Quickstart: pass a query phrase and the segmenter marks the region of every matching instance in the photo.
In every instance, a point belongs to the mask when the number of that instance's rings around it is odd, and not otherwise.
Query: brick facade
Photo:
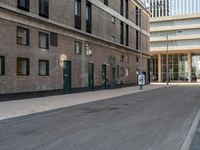
[[[38,16],[38,5],[36,0],[30,0],[30,12],[25,12],[22,10],[17,9],[17,1],[9,0],[0,0],[0,51],[0,56],[5,56],[5,75],[0,75],[0,94],[15,93],[38,91],[43,91],[63,89],[63,59],[72,61],[72,88],[87,88],[88,84],[88,63],[94,63],[94,86],[102,86],[102,65],[107,64],[107,70],[108,84],[111,84],[112,80],[112,68],[117,69],[117,65],[120,68],[128,69],[128,75],[120,76],[120,78],[115,80],[123,80],[124,83],[128,84],[132,84],[137,82],[136,70],[140,68],[136,60],[139,55],[139,50],[136,50],[136,29],[129,26],[129,47],[120,44],[120,20],[116,18],[115,23],[111,23],[112,15],[92,4],[92,34],[86,33],[85,12],[85,0],[81,0],[82,14],[82,29],[78,30],[74,28],[74,0],[65,1],[61,0],[53,1],[49,1],[49,18],[47,19]],[[38,47],[38,32],[43,32],[49,34],[52,32],[58,33],[58,46],[56,47],[49,45],[49,49],[42,49]],[[30,64],[30,76],[17,76],[16,72],[17,64],[17,57],[29,58]],[[29,46],[20,45],[16,44],[16,30],[18,26],[29,29],[30,37],[30,42]],[[144,52],[148,51],[148,41],[149,37],[144,33],[142,37],[142,42],[144,54],[143,61],[144,71],[148,73],[148,55]],[[49,76],[39,76],[38,65],[39,59],[49,60]],[[120,0],[118,0],[114,3],[110,1],[108,8],[109,7],[119,13],[120,11]],[[82,53],[79,55],[75,54],[75,41],[81,42],[82,46]],[[144,31],[148,32],[148,15],[144,13],[143,16],[142,21],[145,25],[142,26]],[[92,49],[92,56],[86,56],[85,51],[86,43],[90,45]],[[135,9],[135,5],[130,2],[129,12]],[[135,15],[130,14],[130,20],[134,22]],[[115,36],[116,41],[112,43],[112,36]],[[121,58],[123,54],[124,60],[122,63]],[[129,61],[125,61],[127,57]]]

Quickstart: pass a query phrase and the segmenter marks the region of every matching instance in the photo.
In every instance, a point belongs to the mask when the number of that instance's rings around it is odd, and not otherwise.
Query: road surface
[[[177,87],[165,88],[133,94],[123,96],[99,101],[47,112],[11,119],[0,121],[0,150],[178,150],[183,142],[186,135],[200,107],[200,87],[196,86],[186,86],[182,87]]]

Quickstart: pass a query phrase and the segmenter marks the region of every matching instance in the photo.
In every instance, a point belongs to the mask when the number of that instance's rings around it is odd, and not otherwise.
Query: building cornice
[[[191,25],[182,25],[170,26],[166,26],[154,27],[150,27],[150,32],[155,32],[170,31],[171,32],[181,30],[185,30],[196,29],[200,29],[200,24],[193,24]]]
[[[151,23],[156,22],[173,21],[184,20],[195,19],[200,18],[200,14],[188,14],[190,15],[185,15],[171,16],[158,17],[150,18],[150,21]]]
[[[200,45],[190,45],[188,46],[169,46],[168,48],[169,52],[172,51],[177,51],[175,52],[182,51],[199,51],[200,49]],[[166,52],[167,50],[166,46],[162,46],[164,47],[152,47],[150,48],[150,52]]]
[[[110,41],[88,33],[84,31],[78,30],[69,26],[65,25],[67,24],[62,24],[55,21],[44,18],[34,14],[25,12],[16,8],[0,3],[0,19],[1,19],[17,23],[29,26],[43,30],[47,30],[51,32],[55,32],[61,35],[62,35],[75,39],[93,43],[104,46],[120,51],[126,51],[126,52],[139,54],[140,51],[136,50],[126,46],[116,43]],[[142,53],[147,56],[150,55],[146,52]]]
[[[167,41],[166,37],[151,37],[150,40],[151,43],[158,42],[174,41],[185,40],[193,40],[200,39],[200,35],[197,34],[193,34],[192,36],[192,34],[188,36],[184,35],[170,36],[169,36]]]

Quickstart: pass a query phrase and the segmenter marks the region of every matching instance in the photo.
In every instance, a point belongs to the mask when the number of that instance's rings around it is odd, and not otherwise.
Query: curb
[[[181,146],[180,150],[190,150],[190,149],[192,142],[193,139],[197,129],[200,119],[200,110],[199,110],[195,117],[195,118],[186,136]]]

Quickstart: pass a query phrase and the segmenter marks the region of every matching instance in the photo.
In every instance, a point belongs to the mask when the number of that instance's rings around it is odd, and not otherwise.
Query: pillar
[[[161,82],[162,80],[162,75],[161,72],[162,74],[161,65],[161,54],[158,54],[158,82]]]
[[[192,57],[190,51],[188,54],[188,82],[191,82],[192,81],[191,76],[192,78]]]

